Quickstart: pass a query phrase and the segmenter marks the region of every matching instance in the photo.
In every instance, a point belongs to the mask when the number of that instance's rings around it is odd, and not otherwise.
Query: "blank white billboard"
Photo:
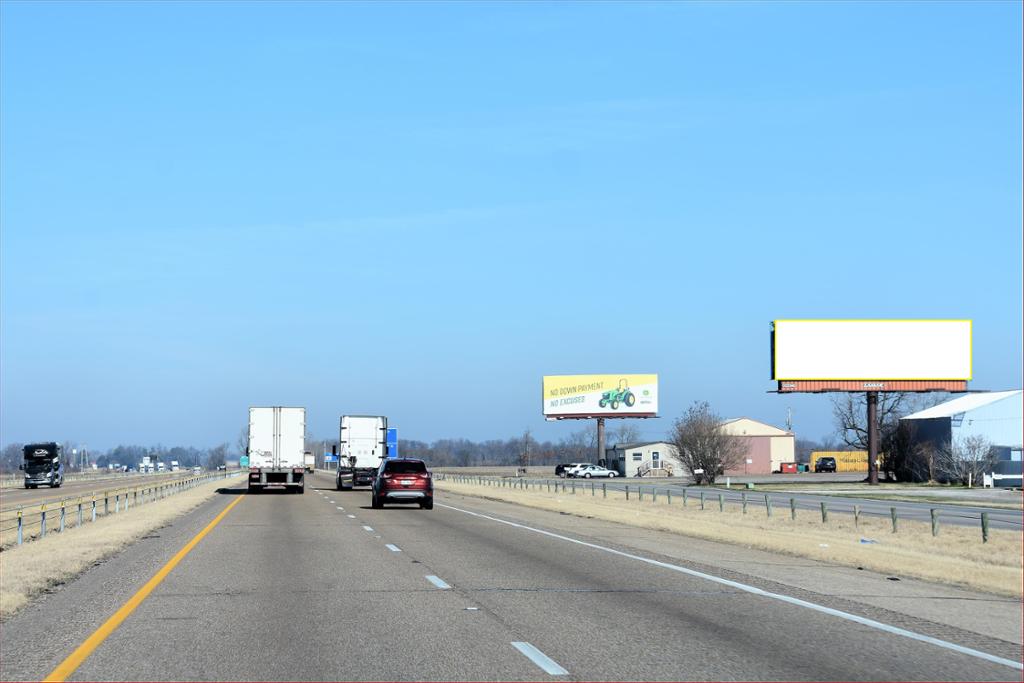
[[[971,352],[971,320],[776,320],[774,324],[774,380],[970,380],[972,375]]]

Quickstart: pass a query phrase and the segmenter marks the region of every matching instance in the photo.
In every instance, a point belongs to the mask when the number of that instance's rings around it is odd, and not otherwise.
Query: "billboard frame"
[[[879,391],[924,393],[933,392],[963,393],[968,391],[967,383],[972,378],[885,378],[869,377],[857,378],[841,377],[819,378],[794,378],[778,379],[776,369],[777,352],[775,336],[777,322],[912,322],[955,322],[968,324],[968,361],[969,375],[973,376],[973,320],[965,318],[933,319],[893,319],[859,318],[844,319],[834,318],[815,319],[795,318],[777,318],[770,322],[770,368],[772,381],[777,382],[777,393],[811,393],[844,392],[853,393]]]
[[[967,383],[973,375],[973,319],[799,319],[777,318],[770,323],[770,359],[771,379],[777,383],[777,389],[768,393],[788,394],[799,393],[865,393],[868,433],[868,485],[878,485],[878,460],[880,439],[877,416],[878,396],[879,392],[906,393],[928,393],[933,392],[968,393]],[[775,341],[776,323],[782,321],[803,322],[968,322],[968,364],[970,377],[963,379],[936,378],[930,379],[872,379],[868,378],[792,379],[781,380],[776,378],[776,346]]]

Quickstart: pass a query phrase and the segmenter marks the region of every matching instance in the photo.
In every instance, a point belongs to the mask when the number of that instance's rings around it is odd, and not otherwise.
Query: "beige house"
[[[738,467],[725,471],[726,475],[757,474],[766,474],[779,471],[782,463],[795,462],[795,438],[794,433],[745,417],[723,420],[722,429],[725,433],[743,438],[746,443],[746,454]]]

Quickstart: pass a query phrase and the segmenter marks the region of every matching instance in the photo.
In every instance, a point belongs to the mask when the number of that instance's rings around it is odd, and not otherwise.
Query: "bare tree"
[[[684,415],[675,421],[671,434],[671,440],[677,450],[678,456],[683,464],[690,472],[697,484],[707,483],[713,484],[717,476],[726,470],[737,467],[743,459],[745,448],[742,438],[728,435],[721,429],[723,421],[721,417],[713,412],[707,402],[695,402]]]
[[[210,449],[207,455],[206,467],[209,469],[215,469],[220,466],[225,465],[227,453],[229,446],[227,443],[222,443],[214,448]]]
[[[572,462],[582,462],[589,461],[593,452],[596,447],[596,433],[592,430],[582,429],[570,434],[563,442],[563,447],[568,456],[566,459]]]
[[[19,466],[23,461],[23,445],[20,443],[9,443],[0,454],[0,470],[4,473],[8,473],[17,471]]]
[[[859,450],[868,450],[868,435],[866,393],[843,393],[834,396],[832,400],[834,418],[837,437],[849,447]],[[878,392],[878,416],[880,441],[883,441],[898,428],[900,418],[909,413],[912,408],[907,394],[900,392]]]
[[[247,455],[248,443],[249,436],[248,429],[248,425],[242,426],[242,428],[237,439],[236,444],[240,455]]]
[[[942,479],[949,482],[956,482],[966,485],[971,481],[978,482],[984,473],[992,471],[996,458],[990,442],[981,435],[957,438],[937,448],[930,449],[933,453],[933,459],[935,470]]]
[[[627,423],[623,420],[618,420],[619,424],[614,433],[615,443],[620,444],[635,443],[641,440],[640,431],[634,424]]]

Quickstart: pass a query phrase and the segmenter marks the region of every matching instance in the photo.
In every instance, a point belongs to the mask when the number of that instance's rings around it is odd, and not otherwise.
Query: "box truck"
[[[371,485],[382,459],[386,458],[387,418],[383,416],[346,415],[340,418],[339,455],[336,482],[336,490],[346,490],[358,485]]]
[[[248,441],[246,453],[249,459],[248,489],[257,494],[268,487],[282,487],[289,492],[304,493],[305,408],[289,407],[251,407],[249,411]]]

